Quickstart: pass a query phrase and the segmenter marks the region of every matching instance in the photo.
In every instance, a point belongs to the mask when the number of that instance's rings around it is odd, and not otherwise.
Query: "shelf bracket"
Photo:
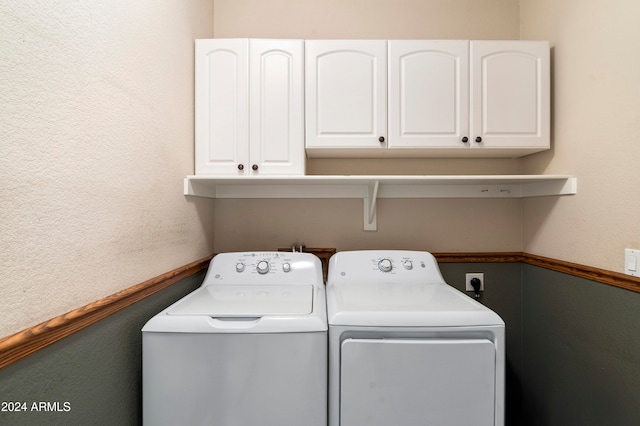
[[[379,180],[374,181],[369,183],[367,190],[367,196],[363,199],[364,205],[364,218],[363,216],[364,224],[364,231],[377,231],[377,201],[379,185]]]

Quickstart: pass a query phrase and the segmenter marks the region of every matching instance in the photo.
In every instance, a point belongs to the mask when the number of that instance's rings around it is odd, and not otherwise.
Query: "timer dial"
[[[268,262],[264,260],[260,261],[259,261],[256,266],[256,269],[259,274],[265,274],[269,272],[269,269],[270,267]]]
[[[383,272],[387,272],[391,271],[393,267],[390,259],[384,258],[386,259],[381,259],[378,263],[378,268]]]

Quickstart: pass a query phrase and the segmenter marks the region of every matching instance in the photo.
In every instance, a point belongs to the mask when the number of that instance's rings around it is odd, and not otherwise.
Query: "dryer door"
[[[342,342],[340,394],[340,426],[383,425],[427,425],[494,425],[495,393],[496,347],[491,341],[483,339],[347,339]]]

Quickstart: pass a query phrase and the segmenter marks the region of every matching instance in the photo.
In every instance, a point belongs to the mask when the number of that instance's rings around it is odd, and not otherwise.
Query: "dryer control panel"
[[[427,282],[438,283],[445,283],[435,259],[429,252],[396,250],[366,250],[364,251],[356,251],[338,252],[330,260],[328,283],[350,283],[380,282],[391,283],[423,283]]]
[[[297,284],[306,285],[311,284],[318,285],[323,283],[321,262],[315,255],[308,253],[278,252],[236,252],[234,253],[222,253],[215,256],[211,262],[203,286],[218,284],[286,284],[293,285]]]

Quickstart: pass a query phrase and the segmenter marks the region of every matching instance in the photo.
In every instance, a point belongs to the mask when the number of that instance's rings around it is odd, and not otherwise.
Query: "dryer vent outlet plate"
[[[465,286],[466,291],[468,291],[473,292],[474,290],[473,286],[471,283],[472,279],[476,278],[480,280],[480,291],[484,291],[484,274],[482,273],[467,273],[465,283],[466,281],[466,288]]]

